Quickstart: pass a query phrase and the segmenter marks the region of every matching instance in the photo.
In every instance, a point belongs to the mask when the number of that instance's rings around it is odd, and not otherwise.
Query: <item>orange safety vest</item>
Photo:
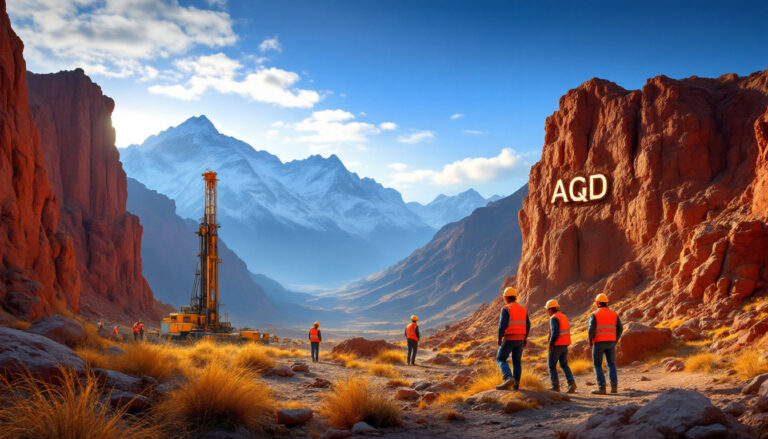
[[[318,328],[312,327],[309,334],[311,343],[312,342],[320,342],[320,339],[318,333]]]
[[[509,320],[508,325],[505,331],[504,338],[506,340],[524,340],[526,335],[526,326],[527,312],[525,308],[514,301],[506,306],[509,312]]]
[[[595,336],[592,342],[613,341],[617,341],[617,323],[618,317],[617,313],[605,307],[602,307],[592,313],[594,314],[596,321],[596,327]]]
[[[418,326],[417,323],[413,322],[406,326],[406,335],[407,339],[416,340],[418,341],[418,338],[416,334],[416,330]]]
[[[559,334],[555,342],[555,346],[567,346],[571,343],[569,325],[569,320],[562,312],[558,311],[553,314],[552,318],[556,318],[559,323]]]
[[[134,324],[133,327],[132,331],[135,333],[138,333],[139,332],[137,324]]]

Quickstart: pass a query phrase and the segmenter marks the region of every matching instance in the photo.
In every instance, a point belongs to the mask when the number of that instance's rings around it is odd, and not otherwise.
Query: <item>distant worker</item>
[[[415,315],[411,315],[411,323],[408,324],[405,329],[405,335],[407,343],[407,365],[415,365],[415,360],[418,348],[418,343],[420,339],[420,333],[418,323],[417,325],[418,317]]]
[[[317,320],[313,325],[309,332],[309,339],[311,347],[311,352],[312,362],[319,362],[319,345],[322,340],[321,332],[319,329],[319,323]]]
[[[142,321],[140,320],[139,319],[138,326],[140,337],[140,338],[143,342],[144,338],[144,326]]]
[[[596,376],[597,388],[592,390],[592,394],[606,394],[606,382],[602,367],[603,357],[604,355],[609,371],[609,376],[611,384],[611,393],[618,393],[618,378],[615,364],[616,344],[621,336],[623,329],[622,324],[617,313],[607,308],[608,297],[602,293],[596,296],[595,303],[597,310],[593,312],[590,318],[588,329],[588,338],[592,349],[594,370]]]
[[[516,302],[518,291],[512,286],[503,289],[503,294],[506,304],[501,311],[498,332],[498,342],[499,348],[497,353],[496,360],[501,371],[504,382],[495,387],[499,390],[504,390],[511,386],[516,390],[518,390],[522,372],[522,357],[523,349],[527,343],[527,339],[530,329],[530,322],[527,311],[524,307]],[[511,355],[513,368],[512,372],[507,361]]]
[[[133,325],[132,330],[134,341],[138,341],[139,335],[138,322],[135,322]]]
[[[568,393],[574,393],[577,386],[573,375],[568,363],[568,347],[571,342],[570,336],[569,321],[567,317],[559,309],[559,303],[554,299],[547,301],[545,307],[550,317],[550,328],[548,358],[548,366],[551,383],[550,391],[560,392],[559,379],[557,369],[557,364],[559,361],[560,367],[564,374],[568,384]]]
[[[118,338],[118,326],[114,326],[113,330],[112,331],[112,335],[114,338]]]

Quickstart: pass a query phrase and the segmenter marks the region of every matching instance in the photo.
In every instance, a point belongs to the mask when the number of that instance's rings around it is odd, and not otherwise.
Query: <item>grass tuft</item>
[[[368,368],[368,373],[371,375],[383,377],[395,378],[399,376],[399,374],[391,365],[387,364],[371,364]]]
[[[147,343],[132,343],[121,346],[125,354],[117,356],[105,356],[109,362],[101,367],[117,370],[124,373],[138,377],[149,376],[162,381],[166,381],[185,374],[188,370],[177,350],[173,346]]]
[[[262,346],[255,344],[248,344],[238,351],[235,358],[235,364],[242,368],[257,372],[264,372],[276,366],[276,361],[268,355],[268,351]]]
[[[765,351],[757,349],[752,349],[750,350],[745,350],[735,358],[733,366],[737,372],[737,376],[742,379],[746,380],[763,373],[768,373],[768,361],[760,361],[760,357]]]
[[[373,361],[380,363],[391,364],[395,365],[400,364],[405,364],[406,360],[406,355],[402,351],[394,350],[385,350],[378,353]]]
[[[445,347],[440,349],[439,352],[444,354],[449,353],[457,353],[466,351],[472,346],[472,342],[463,342],[451,347]]]
[[[371,384],[368,378],[357,376],[351,376],[334,383],[332,390],[325,394],[322,403],[321,412],[327,419],[330,425],[336,428],[348,428],[358,422],[363,421],[375,427],[383,427],[400,425],[399,417],[400,407],[387,398],[378,388]]]
[[[710,373],[718,368],[720,361],[718,357],[714,354],[709,352],[701,353],[688,357],[685,361],[685,370],[688,372],[697,372]]]
[[[457,410],[453,409],[448,409],[450,410],[446,410],[443,414],[446,421],[460,421],[465,420],[465,419],[464,415],[460,414]]]
[[[587,360],[583,359],[577,359],[569,362],[569,366],[571,370],[574,375],[583,375],[593,370],[593,365],[592,361]]]
[[[403,379],[397,378],[387,382],[386,385],[388,387],[410,387],[411,385],[412,384],[408,381]]]

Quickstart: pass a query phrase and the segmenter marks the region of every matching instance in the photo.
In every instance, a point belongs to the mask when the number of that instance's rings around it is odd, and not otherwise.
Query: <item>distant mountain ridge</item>
[[[427,242],[436,230],[407,207],[396,190],[384,187],[372,179],[349,172],[335,155],[325,158],[317,155],[285,163],[266,151],[258,151],[246,143],[220,133],[205,116],[198,116],[149,138],[141,145],[133,145],[121,150],[121,160],[129,176],[174,200],[180,216],[194,219],[200,216],[204,204],[200,174],[209,168],[219,174],[218,201],[221,235],[252,269],[283,281],[307,283],[348,281],[382,269]]]
[[[469,189],[454,196],[448,196],[443,194],[439,195],[432,201],[426,205],[416,202],[410,202],[406,205],[418,215],[427,224],[437,229],[441,228],[445,225],[459,220],[469,215],[477,208],[486,206],[490,202],[496,201],[502,198],[500,195],[494,195],[487,199],[473,189]]]

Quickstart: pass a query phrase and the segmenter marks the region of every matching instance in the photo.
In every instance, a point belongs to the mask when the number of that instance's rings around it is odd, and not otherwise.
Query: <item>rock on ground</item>
[[[331,353],[353,353],[362,357],[369,357],[374,356],[381,351],[393,349],[397,349],[398,347],[384,340],[369,340],[362,337],[356,337],[343,341],[332,348]]]
[[[768,378],[768,373],[758,375],[754,377],[747,381],[742,390],[741,393],[745,395],[756,394],[760,388],[760,387]]]
[[[328,429],[319,439],[345,439],[352,436],[352,431],[347,430]]]
[[[276,416],[276,422],[279,424],[289,425],[293,425],[302,424],[308,422],[312,418],[313,414],[312,409],[283,409],[277,411]]]
[[[109,396],[109,402],[111,406],[115,408],[122,407],[129,413],[139,413],[147,410],[151,406],[149,399],[141,395],[137,395],[133,393],[129,392],[116,391],[111,393]]]
[[[41,320],[32,325],[27,331],[33,333],[44,336],[58,343],[64,344],[70,347],[73,347],[85,341],[87,337],[86,329],[76,320],[60,315],[55,315]]]
[[[290,377],[294,376],[294,372],[291,369],[291,368],[285,365],[282,365],[275,367],[271,370],[273,374],[274,374],[281,377]]]
[[[365,422],[360,421],[352,426],[351,430],[352,434],[360,434],[362,435],[376,433],[378,432],[378,430]]]
[[[637,322],[630,322],[626,327],[617,345],[616,363],[620,366],[627,365],[636,360],[644,360],[649,354],[659,350],[669,345],[672,340],[672,335],[671,330],[664,328],[656,328],[647,326]]]
[[[763,382],[758,391],[757,407],[760,411],[764,412],[768,412],[768,381]]]
[[[0,327],[0,370],[14,374],[22,374],[27,371],[37,378],[48,380],[61,374],[60,367],[66,367],[72,369],[79,375],[85,374],[86,367],[84,362],[67,346],[57,343],[47,337],[10,328]]]
[[[143,391],[142,379],[131,376],[117,371],[98,368],[94,368],[92,372],[96,378],[101,384],[107,388],[111,388],[127,392],[132,392],[137,393]]]

